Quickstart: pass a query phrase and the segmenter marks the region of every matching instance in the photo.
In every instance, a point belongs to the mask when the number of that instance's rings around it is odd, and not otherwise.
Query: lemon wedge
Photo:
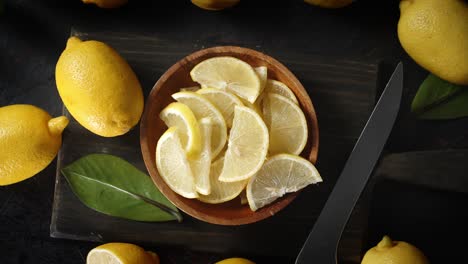
[[[146,251],[142,248],[136,245],[127,243],[108,243],[97,247],[93,249],[88,253],[86,261],[87,264],[159,264],[159,258],[154,252]]]
[[[231,129],[227,148],[224,160],[224,165],[219,180],[225,182],[233,182],[248,179],[260,169],[266,158],[269,144],[269,135],[267,127],[260,116],[253,110],[244,106],[236,106],[234,115],[233,124]]]
[[[199,124],[201,131],[202,147],[200,155],[194,159],[189,159],[190,164],[192,172],[194,176],[195,182],[195,186],[198,193],[205,195],[209,195],[211,191],[210,182],[211,151],[211,143],[212,123],[210,118],[204,118],[199,121]]]
[[[310,184],[322,182],[322,179],[319,173],[311,162],[299,156],[288,154],[278,154],[268,159],[263,165],[260,171],[258,172],[250,179],[246,190],[249,206],[251,210],[255,211],[269,204],[287,193],[298,191]]]
[[[213,125],[212,129],[211,144],[212,157],[216,157],[220,152],[224,146],[226,142],[227,138],[227,128],[226,123],[222,114],[210,101],[199,94],[194,92],[185,91],[183,92],[179,92],[172,95],[175,100],[182,103],[186,105],[191,109],[195,116],[197,120],[207,117],[211,119]]]
[[[182,196],[188,198],[194,198],[198,197],[196,190],[194,178],[190,165],[184,150],[181,144],[177,127],[171,127],[159,138],[156,149],[156,162],[157,168],[161,177],[172,190]]]
[[[301,153],[307,143],[308,133],[308,129],[305,116],[300,107],[284,96],[272,93],[269,93],[264,96],[262,101],[263,109],[263,116],[266,124],[269,129],[270,142],[269,149],[269,154],[272,155],[280,153],[288,153],[297,155]]]
[[[214,105],[218,108],[223,116],[226,122],[227,127],[232,127],[232,122],[234,114],[234,106],[238,105],[242,106],[243,104],[241,100],[238,97],[231,93],[227,92],[223,90],[212,88],[203,88],[197,91],[197,92],[210,101]]]
[[[199,83],[203,86],[228,90],[252,103],[254,103],[261,91],[261,82],[255,70],[247,63],[239,59],[232,57],[215,57],[208,59],[201,62],[194,67],[190,73],[192,80]]]
[[[263,91],[266,85],[267,79],[267,74],[268,70],[266,66],[255,67],[254,69],[256,73],[259,78],[260,82],[260,93]]]
[[[273,93],[281,95],[291,100],[296,104],[298,105],[298,101],[295,95],[286,84],[276,80],[268,79],[266,82],[265,89],[265,93]]]
[[[170,104],[160,112],[160,117],[165,123],[169,127],[177,127],[177,129],[182,146],[185,150],[188,156],[196,156],[200,153],[201,145],[201,138],[199,126],[196,118],[190,108],[185,105],[181,103],[176,102]]]
[[[222,203],[233,199],[237,197],[243,190],[247,184],[248,180],[239,181],[233,182],[222,182],[218,180],[219,175],[221,174],[224,162],[224,158],[220,158],[212,164],[210,172],[210,177],[211,193],[208,195],[201,195],[197,198],[201,201],[206,203],[215,204]]]

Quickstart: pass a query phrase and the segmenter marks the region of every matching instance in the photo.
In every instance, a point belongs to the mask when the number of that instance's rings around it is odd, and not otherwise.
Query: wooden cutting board
[[[82,156],[92,153],[109,153],[126,159],[141,170],[146,171],[141,155],[139,141],[139,127],[136,127],[126,135],[115,138],[105,138],[94,135],[79,125],[64,108],[64,113],[71,121],[64,134],[62,148],[58,156],[58,160],[54,201],[50,232],[51,237],[93,241],[127,241],[145,244],[166,245],[191,249],[218,252],[231,252],[235,254],[272,254],[293,256],[297,254],[316,219],[373,107],[377,82],[378,64],[348,59],[333,59],[294,50],[285,49],[278,46],[251,42],[217,42],[215,38],[208,37],[193,43],[188,43],[175,39],[165,39],[160,36],[120,32],[94,32],[73,30],[71,34],[84,39],[94,39],[107,43],[116,49],[130,64],[138,76],[147,95],[161,74],[173,64],[186,55],[202,48],[220,45],[237,45],[259,50],[277,59],[284,64],[297,76],[309,93],[317,112],[320,131],[319,156],[317,166],[324,180],[323,184],[307,187],[292,204],[276,215],[258,223],[241,226],[219,226],[205,223],[184,214],[184,222],[149,223],[137,222],[112,217],[93,211],[80,202],[72,192],[59,170]],[[365,200],[357,207],[341,241],[339,252],[341,259],[359,261],[367,216]]]

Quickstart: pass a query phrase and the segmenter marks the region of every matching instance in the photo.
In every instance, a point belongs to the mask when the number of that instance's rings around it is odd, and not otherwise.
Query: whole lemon
[[[0,106],[0,185],[7,185],[17,183],[33,176],[47,167],[50,162],[54,159],[58,152],[62,141],[62,132],[68,124],[68,119],[64,116],[53,118],[45,111],[33,105],[19,105]]]
[[[216,264],[255,264],[255,263],[247,259],[243,258],[228,258],[215,263]]]
[[[354,1],[352,0],[304,0],[304,2],[314,5],[326,8],[341,8],[349,5]]]
[[[97,41],[82,41],[74,36],[68,40],[66,48],[61,55],[56,66],[56,85],[63,102],[73,117],[85,128],[98,135],[106,137],[118,136],[124,134],[137,124],[141,116],[144,106],[142,89],[136,75],[126,61],[112,48],[104,43]]]
[[[401,44],[408,54],[421,66],[439,77],[455,84],[468,85],[468,4],[461,0],[402,0],[400,3],[400,19],[398,25],[398,34]]]
[[[221,10],[227,8],[232,7],[240,2],[240,0],[191,0],[192,3],[197,6],[204,9],[209,10]]]
[[[101,8],[117,8],[121,6],[122,6],[128,2],[128,0],[82,0],[83,3],[88,4],[94,4]]]
[[[428,264],[429,262],[425,256],[419,249],[412,245],[408,243],[400,241],[392,241],[388,236],[384,236],[381,242],[378,243],[378,245],[368,250],[365,255],[361,263],[362,264]]]
[[[86,264],[104,264],[108,263],[133,264],[158,264],[160,263],[158,255],[154,252],[146,251],[142,248],[136,245],[127,243],[108,243],[97,247],[91,250],[88,254]]]

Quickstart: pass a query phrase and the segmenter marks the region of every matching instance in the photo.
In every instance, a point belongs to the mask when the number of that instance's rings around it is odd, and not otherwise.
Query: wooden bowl
[[[317,158],[319,139],[319,133],[316,113],[307,92],[295,76],[282,64],[276,60],[262,53],[246,48],[230,46],[221,46],[201,50],[191,54],[176,63],[165,72],[156,83],[147,99],[140,126],[140,143],[145,164],[154,182],[162,193],[176,206],[184,212],[196,218],[209,223],[224,225],[238,225],[252,223],[270,217],[285,207],[297,196],[298,192],[288,194],[269,205],[254,212],[250,210],[248,205],[241,205],[239,197],[226,203],[213,205],[201,202],[195,199],[187,199],[173,192],[160,176],[156,166],[155,152],[157,141],[167,128],[159,117],[160,111],[173,101],[171,94],[178,92],[180,88],[197,85],[191,79],[189,74],[192,68],[200,62],[211,57],[224,56],[230,56],[238,58],[255,67],[264,66],[268,67],[268,78],[279,80],[287,85],[295,94],[306,117],[309,128],[309,135],[308,142],[301,156],[307,158],[314,164]]]

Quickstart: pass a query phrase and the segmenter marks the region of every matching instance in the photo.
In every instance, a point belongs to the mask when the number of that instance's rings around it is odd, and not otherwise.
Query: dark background
[[[299,0],[269,1],[242,0],[240,6],[221,12],[209,12],[192,5],[188,0],[144,1],[131,0],[127,6],[117,10],[104,10],[83,4],[78,0],[9,0],[3,2],[3,10],[0,16],[0,106],[22,103],[37,105],[55,116],[60,114],[62,105],[55,86],[54,71],[57,60],[64,47],[72,26],[97,30],[123,30],[138,32],[158,32],[188,42],[195,42],[200,35],[208,36],[226,44],[241,39],[247,42],[260,39],[266,43],[275,43],[289,49],[302,50],[336,58],[383,62],[382,81],[386,83],[386,77],[396,61],[403,60],[405,67],[405,92],[400,116],[387,147],[388,152],[403,152],[421,150],[465,149],[468,145],[468,123],[466,119],[447,121],[420,121],[410,114],[409,105],[419,85],[428,73],[410,59],[399,44],[396,29],[399,16],[398,1],[370,1],[360,0],[345,8],[337,10],[328,10],[310,6]],[[390,234],[397,239],[405,240],[416,244],[428,255],[433,263],[450,263],[447,259],[456,263],[468,263],[466,259],[460,260],[464,246],[468,245],[462,238],[468,234],[466,226],[468,219],[466,207],[468,200],[466,193],[455,193],[384,180],[378,183],[375,189],[370,220],[368,245],[372,245],[384,234]],[[36,176],[18,184],[0,188],[0,263],[84,263],[88,251],[97,245],[92,243],[53,239],[48,237],[54,186],[55,162]],[[164,263],[211,263],[225,256],[158,247],[152,249],[161,255]],[[244,256],[261,263],[292,263],[292,259],[273,259],[263,256]],[[458,243],[444,243],[448,241],[461,241]]]

